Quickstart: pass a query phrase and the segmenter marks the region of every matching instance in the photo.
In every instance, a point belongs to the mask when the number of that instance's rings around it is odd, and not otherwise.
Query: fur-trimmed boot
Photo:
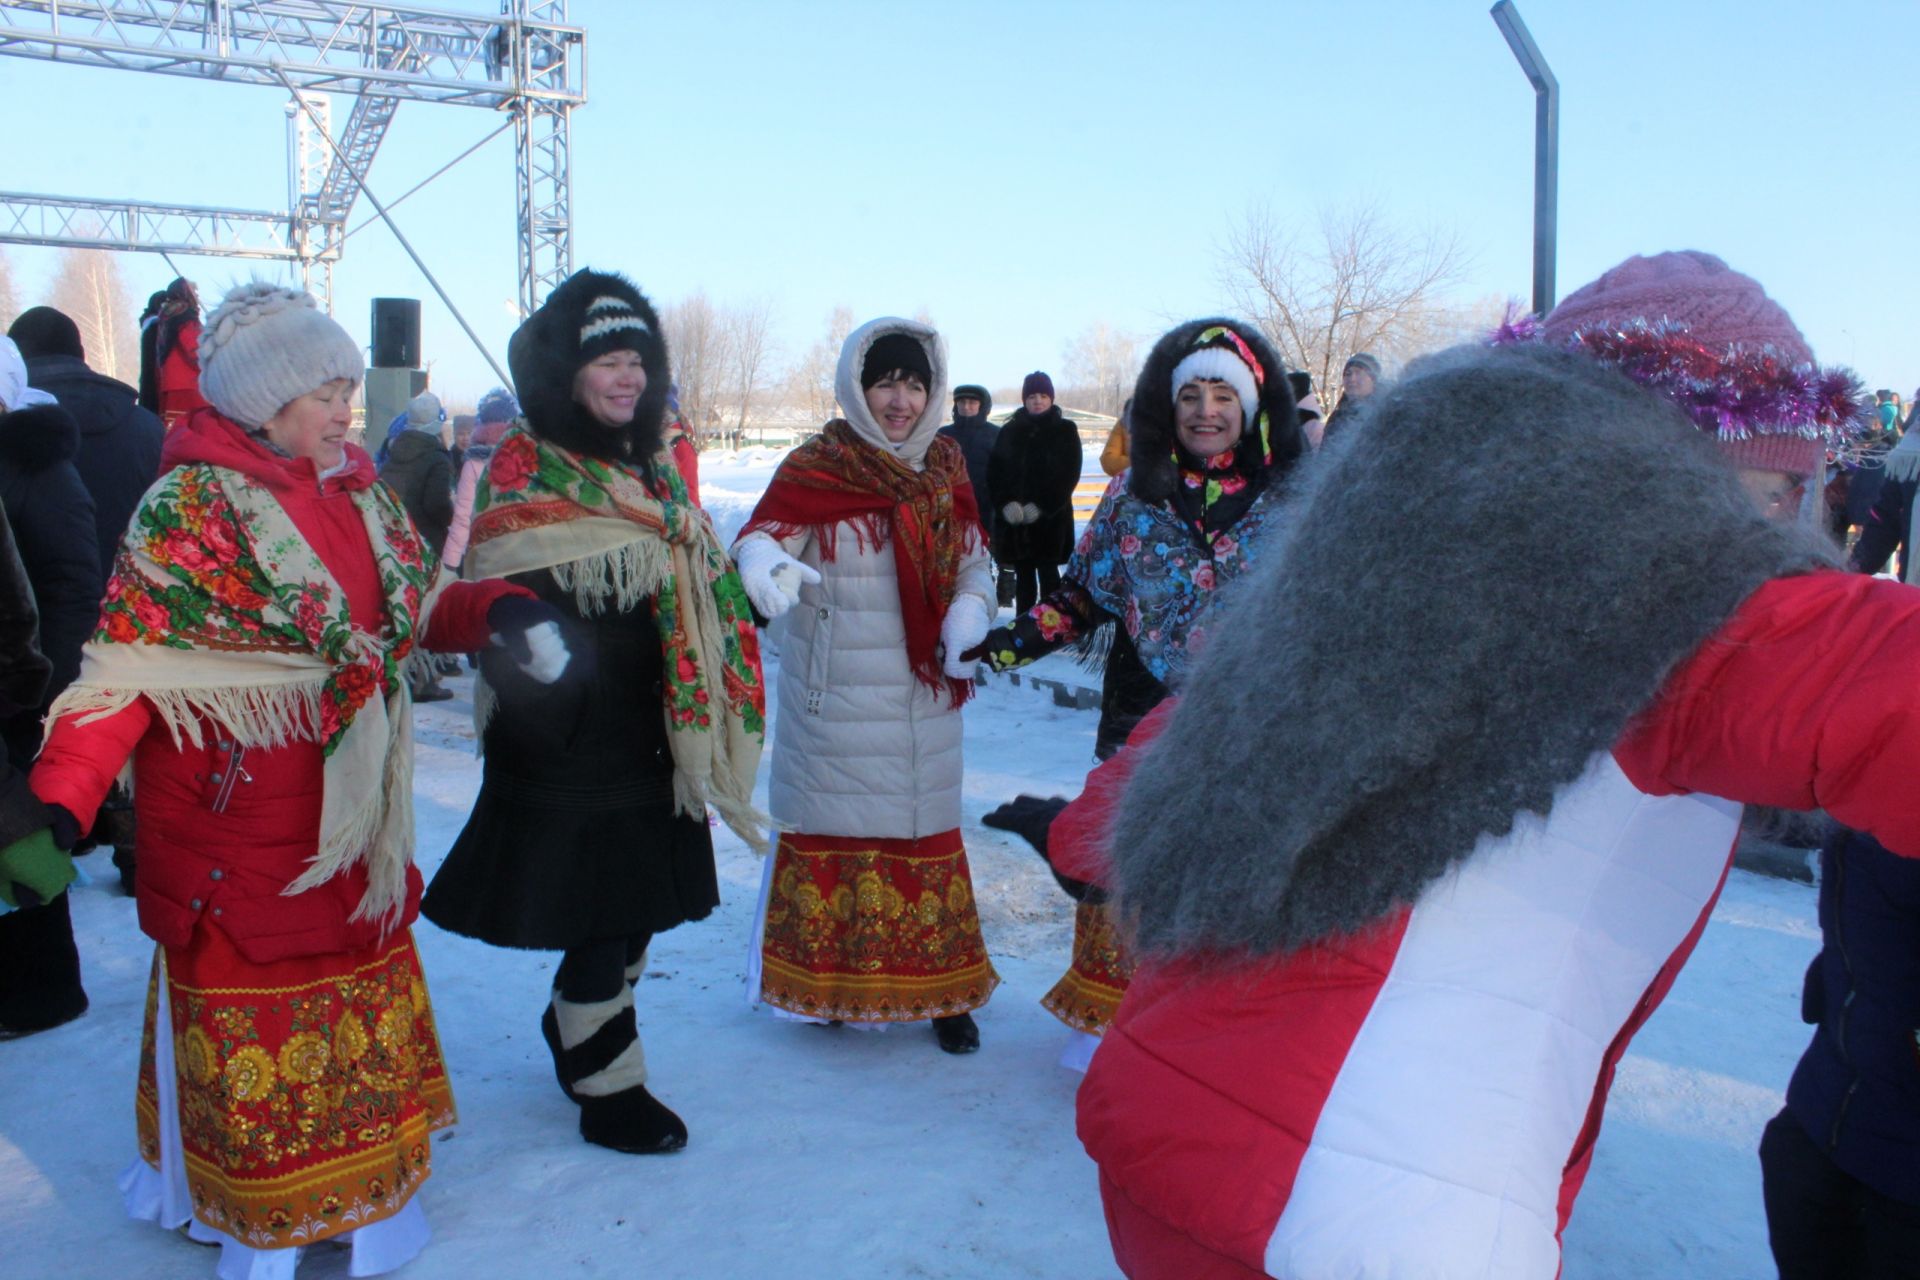
[[[543,1031],[554,1054],[556,1072],[564,1092],[581,1107],[580,1132],[586,1141],[615,1150],[637,1154],[662,1154],[681,1150],[688,1140],[687,1128],[677,1115],[647,1092],[644,1053],[638,1035],[631,988],[625,988],[611,1000],[583,1004],[564,1000],[556,993],[543,1020]]]

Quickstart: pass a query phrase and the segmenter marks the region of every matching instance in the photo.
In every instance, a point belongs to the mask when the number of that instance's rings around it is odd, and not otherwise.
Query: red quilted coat
[[[1247,1277],[1552,1280],[1560,1266],[1559,1239],[1588,1166],[1615,1066],[1692,951],[1724,881],[1743,803],[1827,811],[1898,852],[1920,856],[1920,800],[1910,776],[1920,748],[1920,593],[1899,584],[1828,571],[1764,584],[1677,672],[1610,753],[1600,753],[1543,815],[1523,815],[1506,837],[1490,837],[1408,907],[1366,929],[1254,965],[1219,957],[1145,958],[1078,1095],[1078,1133],[1097,1164],[1115,1255],[1134,1280]],[[1054,824],[1049,841],[1057,868],[1080,879],[1102,880],[1110,816],[1135,760],[1172,713],[1163,703]]]
[[[201,919],[227,936],[248,960],[258,963],[373,945],[381,933],[378,921],[348,921],[367,887],[364,872],[357,867],[297,896],[282,896],[317,849],[322,793],[322,761],[319,744],[304,742],[248,751],[236,768],[232,742],[210,724],[200,746],[178,746],[144,700],[110,717],[84,724],[66,716],[53,725],[31,776],[32,790],[45,802],[63,806],[87,829],[122,765],[132,757],[137,811],[137,905],[142,930],[161,944],[185,947]],[[372,458],[349,444],[350,468],[320,482],[311,461],[278,458],[213,410],[202,410],[166,437],[161,470],[200,462],[235,471],[269,488],[342,588],[356,626],[371,630],[384,605],[365,525],[349,495],[376,482]],[[487,609],[497,598],[524,590],[497,582],[453,584],[441,595],[421,640],[429,651],[473,651],[488,643]],[[410,867],[404,924],[416,916],[422,884]]]

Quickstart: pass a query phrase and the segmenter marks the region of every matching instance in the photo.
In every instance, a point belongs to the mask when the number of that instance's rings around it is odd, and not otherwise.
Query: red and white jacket
[[[1820,573],[1766,583],[1675,674],[1611,752],[1597,754],[1543,816],[1523,815],[1509,835],[1487,839],[1413,904],[1363,931],[1255,965],[1203,956],[1144,960],[1078,1095],[1078,1133],[1100,1170],[1117,1259],[1134,1280],[1202,1274],[1395,1280],[1551,1280],[1560,1267],[1559,1239],[1587,1169],[1615,1066],[1690,954],[1726,878],[1743,803],[1827,811],[1898,851],[1920,855],[1920,796],[1911,779],[1920,754],[1920,592],[1855,574]],[[1171,712],[1164,703],[1051,828],[1054,865],[1080,879],[1103,879],[1107,820],[1144,741],[1157,733]]]

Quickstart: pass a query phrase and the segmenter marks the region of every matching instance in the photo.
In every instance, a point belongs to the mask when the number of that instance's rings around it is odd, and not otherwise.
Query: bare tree
[[[1064,382],[1061,395],[1076,407],[1116,416],[1132,391],[1139,365],[1138,340],[1134,335],[1112,329],[1104,322],[1096,322],[1076,336],[1063,350]]]
[[[729,360],[727,326],[702,290],[665,307],[664,323],[671,362],[679,389],[682,415],[699,448],[708,446],[721,432],[717,400],[726,377]]]
[[[13,278],[13,269],[11,260],[4,250],[0,248],[0,328],[9,327],[20,311],[19,301]]]
[[[789,404],[803,410],[809,421],[818,425],[838,415],[837,402],[834,383],[841,349],[854,326],[852,309],[844,304],[835,307],[828,317],[824,333],[788,371],[786,397]]]
[[[727,351],[725,387],[735,403],[736,415],[734,430],[736,448],[744,444],[744,432],[757,394],[764,390],[768,360],[772,348],[771,331],[772,305],[770,300],[762,300],[726,310],[724,322]]]
[[[1321,207],[1312,233],[1278,219],[1268,207],[1256,204],[1231,229],[1216,255],[1219,282],[1232,308],[1260,326],[1290,368],[1308,370],[1322,395],[1329,393],[1350,354],[1366,350],[1392,364],[1454,338],[1464,323],[1462,309],[1446,294],[1462,277],[1469,262],[1457,235],[1436,229],[1410,230],[1393,224],[1375,202]]]
[[[95,370],[129,383],[139,381],[138,308],[121,272],[117,256],[108,250],[63,249],[49,291],[49,304],[69,316],[78,327],[88,363]]]

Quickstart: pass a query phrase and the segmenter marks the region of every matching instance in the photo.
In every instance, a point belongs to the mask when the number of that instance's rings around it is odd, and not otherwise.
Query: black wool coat
[[[1023,408],[1015,412],[996,437],[989,461],[988,483],[994,505],[990,516],[995,559],[1005,564],[1032,563],[1062,564],[1071,556],[1074,542],[1073,492],[1081,476],[1082,452],[1078,431],[1056,405],[1035,419]],[[1039,508],[1040,518],[1029,525],[1007,522],[1001,509],[1009,502],[1031,503]]]
[[[2,726],[17,767],[26,768],[37,751],[40,737],[39,714],[78,674],[82,647],[94,630],[106,580],[97,550],[95,507],[75,465],[81,435],[72,417],[58,405],[42,405],[0,415],[0,501],[39,609],[39,648],[52,665],[52,677],[37,712],[11,718]]]
[[[673,813],[673,767],[663,709],[663,654],[650,600],[624,614],[613,607],[586,615],[546,570],[510,577],[561,611],[570,669],[555,687],[535,685],[495,646],[482,654],[482,670],[499,702],[485,730],[482,786],[469,820],[423,898],[422,913],[441,927],[500,946],[562,950],[598,940],[654,933],[707,916],[720,901],[710,832],[704,820]]]
[[[138,403],[134,388],[91,369],[78,357],[51,354],[26,361],[30,385],[52,394],[76,421],[80,435],[75,466],[95,505],[96,538],[104,574],[110,575],[114,555],[140,499],[158,476],[164,428],[156,415]]]
[[[419,533],[438,557],[443,551],[453,514],[455,477],[452,459],[435,434],[407,429],[393,439],[378,478],[389,486],[400,500]]]

